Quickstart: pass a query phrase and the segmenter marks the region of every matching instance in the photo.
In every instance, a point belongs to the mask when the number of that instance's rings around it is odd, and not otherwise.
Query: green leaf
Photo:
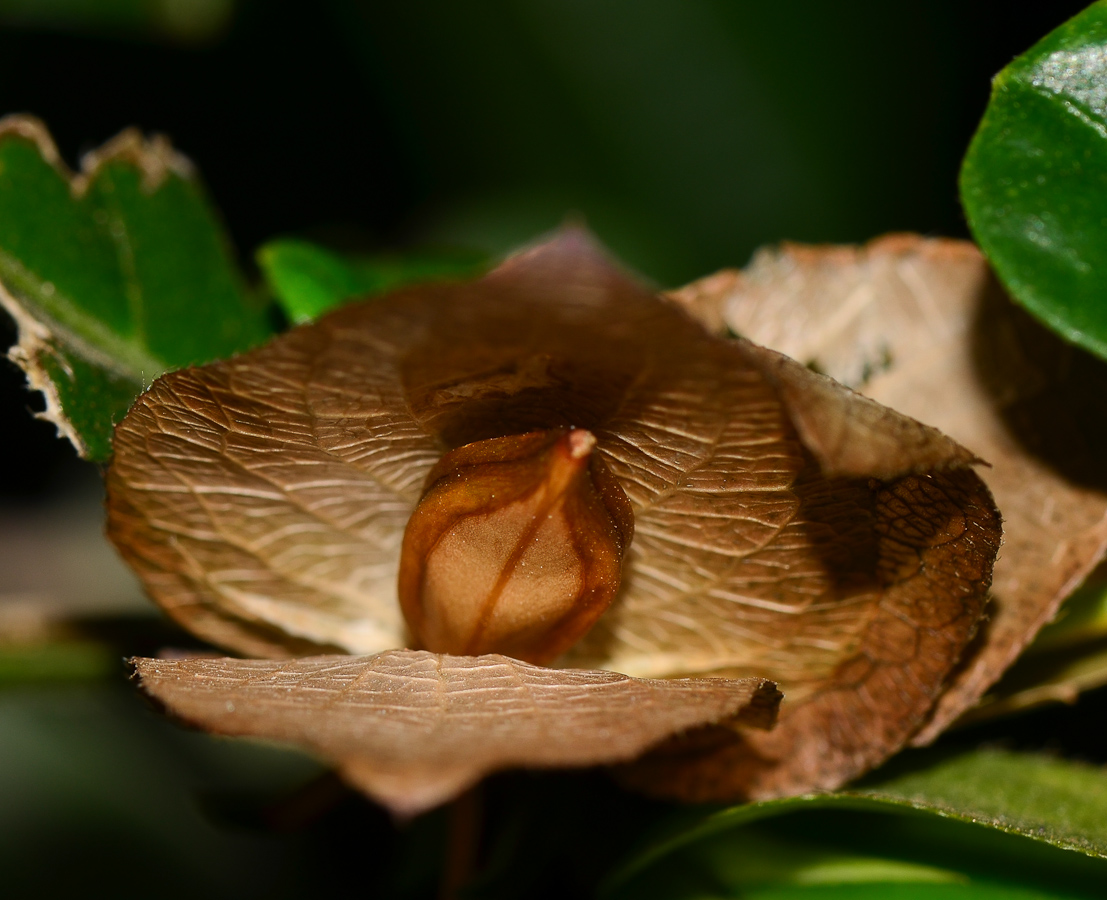
[[[699,866],[719,879],[722,866],[738,866],[745,874],[730,881],[748,883],[771,881],[779,885],[783,876],[771,876],[755,866],[777,866],[763,853],[746,854],[737,838],[725,836],[747,825],[783,815],[819,810],[850,811],[942,818],[944,827],[959,821],[970,827],[970,834],[992,829],[1107,860],[1107,823],[1102,812],[1107,806],[1107,772],[1088,766],[1038,756],[991,751],[978,751],[956,755],[914,754],[915,768],[880,772],[863,785],[849,791],[748,804],[721,810],[691,810],[675,814],[666,827],[608,879],[607,890],[620,896],[634,896],[630,888],[651,881],[654,868],[675,854],[682,854],[681,871],[694,856]],[[890,880],[871,859],[848,875],[856,881]],[[935,873],[901,868],[899,880],[943,880]],[[840,873],[848,870],[840,847],[832,863]],[[1107,863],[1088,861],[1101,878],[1107,879]],[[708,857],[719,856],[713,863],[696,856],[702,846]],[[798,870],[815,863],[792,861],[792,868]],[[903,896],[959,896],[937,892]],[[919,758],[933,762],[919,766]],[[1061,858],[1082,859],[1062,853]],[[684,895],[657,893],[661,897]]]
[[[482,255],[462,252],[400,256],[344,257],[309,242],[293,239],[278,239],[263,245],[257,252],[257,261],[284,312],[294,324],[312,321],[330,309],[350,300],[382,293],[413,283],[437,280],[473,277],[488,263]]]
[[[978,705],[961,717],[962,723],[979,721],[1050,702],[1074,702],[1081,692],[1107,685],[1107,572],[1102,567],[1092,574],[1084,585],[1067,598],[1056,618],[1039,633],[1035,640]]]
[[[1097,857],[1107,858],[1107,820],[1102,813],[1107,807],[1107,771],[1091,766],[1035,755],[985,750],[948,757],[924,768],[892,776],[842,795],[866,803],[898,804],[960,820],[991,827]]]
[[[105,679],[119,670],[119,654],[108,646],[91,641],[69,640],[26,646],[0,644],[0,688],[32,682],[59,682]]]
[[[963,725],[978,722],[1052,702],[1074,703],[1081,693],[1107,685],[1107,637],[1085,643],[1026,654],[1018,660],[980,703],[959,720]]]
[[[1012,886],[983,884],[979,882],[934,885],[873,882],[835,885],[769,887],[744,891],[739,895],[729,893],[715,896],[740,896],[745,900],[1047,900],[1061,896],[1023,889]]]
[[[941,836],[924,830],[891,828],[903,847],[872,839],[874,830],[888,825],[888,817],[839,813],[817,817],[794,815],[789,820],[770,826],[749,825],[703,838],[675,852],[617,888],[614,897],[641,900],[706,900],[710,898],[759,898],[763,900],[852,900],[858,898],[921,900],[1038,900],[1075,895],[1068,891],[1056,893],[1047,886],[1021,884],[994,871],[986,871],[989,864],[1005,862],[1010,853],[987,859],[985,866],[965,865],[957,853],[948,853]],[[994,857],[993,848],[976,847],[979,856]],[[938,823],[939,830],[950,831],[946,823]],[[916,857],[929,857],[929,862],[919,862]]]
[[[247,295],[220,226],[187,162],[160,137],[148,142],[129,130],[85,158],[79,175],[67,172],[44,125],[21,115],[0,121],[0,302],[16,321],[20,340],[10,355],[27,373],[29,384],[46,395],[46,416],[89,459],[102,461],[110,455],[111,430],[140,392],[164,371],[227,356],[264,340],[272,332],[265,314]]]
[[[1107,358],[1107,194],[1107,2],[1101,0],[1053,32],[1003,70],[994,81],[991,100],[967,154],[961,174],[961,195],[972,232],[1008,289],[1018,301],[1060,334],[1099,355]]]
[[[863,894],[866,889],[876,890],[875,897],[893,897],[908,886],[923,887],[922,897],[931,897],[933,888],[959,884],[965,880],[959,873],[936,867],[840,849],[789,835],[776,835],[766,830],[747,827],[703,838],[683,849],[681,853],[650,869],[646,877],[633,880],[631,890],[622,890],[618,896],[673,898],[683,897],[770,896],[792,897],[823,896],[825,892],[848,886]]]
[[[1071,647],[1094,639],[1107,637],[1107,571],[1101,567],[1091,574],[1085,583],[1068,597],[1054,620],[1042,629],[1027,652],[1041,653],[1064,647]]]
[[[932,816],[868,813],[841,810],[797,811],[770,821],[733,828],[695,841],[676,850],[605,893],[619,900],[683,900],[730,897],[753,898],[910,898],[914,900],[976,898],[1003,900],[1044,900],[1048,898],[1099,898],[1107,867],[1105,863],[1001,833]]]

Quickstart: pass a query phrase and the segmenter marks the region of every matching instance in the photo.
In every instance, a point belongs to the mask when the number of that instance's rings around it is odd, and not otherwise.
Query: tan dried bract
[[[583,232],[570,231],[510,259],[483,279],[464,284],[421,286],[338,311],[234,359],[159,378],[119,427],[109,477],[109,533],[158,601],[180,622],[216,643],[253,655],[281,656],[326,646],[364,654],[418,644],[405,626],[397,591],[403,534],[436,463],[461,446],[539,431],[588,431],[599,470],[611,474],[633,512],[633,541],[623,555],[621,583],[605,613],[553,664],[651,678],[709,675],[771,678],[787,695],[776,731],[766,734],[724,728],[726,740],[653,756],[646,786],[684,797],[740,798],[832,787],[876,764],[908,741],[931,711],[979,624],[999,538],[999,517],[966,449],[934,429],[892,411],[762,347],[712,336],[672,303],[660,300],[612,265]],[[456,564],[457,596],[479,596]],[[503,572],[495,561],[473,572]],[[450,602],[445,581],[435,603]]]
[[[715,329],[729,328],[828,374],[881,403],[938,426],[991,465],[982,474],[1004,514],[1004,546],[995,568],[989,621],[915,741],[928,743],[981,697],[1104,554],[1107,543],[1107,484],[1102,467],[1103,423],[1107,421],[1107,365],[1061,340],[1009,301],[976,247],[966,242],[895,234],[862,247],[810,247],[790,244],[759,252],[745,272],[723,272],[676,292],[673,297]]]
[[[493,771],[511,767],[576,767],[609,764],[633,758],[672,733],[723,721],[740,722],[753,729],[771,726],[781,696],[772,683],[759,679],[639,680],[608,672],[541,668],[498,655],[471,657],[440,656],[423,651],[393,651],[369,657],[325,656],[289,661],[219,659],[133,660],[141,686],[179,718],[218,734],[268,738],[306,747],[336,765],[346,779],[402,817],[414,815],[450,799]]]

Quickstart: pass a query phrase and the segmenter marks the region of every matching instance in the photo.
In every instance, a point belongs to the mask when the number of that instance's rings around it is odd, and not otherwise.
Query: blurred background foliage
[[[33,112],[48,122],[69,162],[128,124],[166,133],[198,164],[246,262],[261,241],[288,232],[367,251],[434,245],[503,252],[577,213],[626,261],[663,285],[677,285],[726,265],[743,265],[756,245],[777,241],[860,241],[893,229],[966,236],[955,185],[958,164],[987,100],[990,76],[1083,3],[1061,2],[1018,10],[999,2],[892,5],[865,0],[840,5],[814,2],[735,3],[722,0],[414,0],[410,2],[250,0],[0,0],[0,110]],[[19,377],[9,368],[2,382],[6,470],[4,497],[38,492],[67,451],[42,424],[29,423]]]
[[[198,164],[249,271],[256,246],[279,235],[375,254],[433,249],[498,254],[574,216],[582,217],[618,255],[660,285],[674,286],[724,266],[743,266],[756,246],[781,240],[854,243],[894,229],[967,237],[957,198],[957,169],[988,98],[990,76],[1085,4],[1066,0],[1017,9],[997,0],[925,3],[687,0],[319,0],[0,0],[0,112],[31,112],[47,121],[69,164],[126,125],[164,132]],[[129,620],[143,603],[100,539],[96,473],[28,412],[36,407],[14,365],[0,366],[0,617],[10,632],[37,591],[54,592],[86,613],[110,613],[117,621],[84,649],[67,634],[45,631],[81,682],[5,686],[0,663],[0,895],[111,894],[143,884],[166,896],[305,896],[359,878],[364,894],[433,894],[444,819],[433,816],[399,836],[375,808],[341,793],[302,758],[188,734],[148,714],[122,681],[119,657],[186,640],[176,632]],[[501,822],[489,839],[501,875],[495,896],[567,896],[600,876],[626,823],[647,821],[657,806],[621,795],[599,778],[504,776],[490,785],[488,803]],[[1051,708],[990,731],[980,726],[952,737],[955,742],[1002,740],[1015,748],[1056,750],[1097,762],[1107,761],[1107,743],[1087,724],[1107,710],[1100,691],[1072,708]],[[556,862],[571,834],[575,865]],[[10,343],[15,331],[4,321],[0,341]]]

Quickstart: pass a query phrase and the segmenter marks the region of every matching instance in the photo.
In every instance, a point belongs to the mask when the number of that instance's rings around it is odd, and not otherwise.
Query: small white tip
[[[568,435],[568,445],[570,457],[574,459],[580,459],[590,455],[596,444],[596,438],[590,431],[583,429],[572,429]]]

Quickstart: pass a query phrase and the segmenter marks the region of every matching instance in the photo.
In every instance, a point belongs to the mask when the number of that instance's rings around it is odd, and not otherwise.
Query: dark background
[[[1085,3],[1055,2],[1016,10],[1009,2],[736,2],[729,0],[298,0],[0,0],[0,112],[31,112],[46,120],[69,164],[129,124],[167,133],[198,165],[251,277],[255,247],[278,234],[299,234],[366,251],[457,245],[501,254],[577,213],[625,260],[661,285],[676,285],[725,266],[743,265],[757,246],[781,240],[857,242],[891,230],[967,236],[955,189],[959,162],[987,100],[991,75]],[[144,710],[120,673],[106,682],[0,690],[0,895],[121,896],[152,888],[162,897],[308,897],[357,884],[359,895],[433,896],[445,815],[431,815],[400,833],[372,805],[340,790],[306,758],[190,734]],[[621,794],[599,777],[515,775],[494,778],[487,789],[490,853],[518,897],[568,897],[618,855],[609,841],[651,815],[648,802]],[[78,489],[87,495],[92,540],[98,539],[94,473],[29,412],[37,407],[14,366],[0,362],[0,514],[19,524]],[[1101,763],[1107,759],[1099,729],[1107,702],[1102,690],[1080,702],[946,740],[1060,751]],[[112,631],[121,656],[181,640],[143,619],[130,631]],[[9,321],[0,321],[0,348],[14,337]],[[558,855],[569,847],[578,873]]]
[[[579,213],[622,258],[663,285],[677,285],[726,265],[743,265],[756,245],[787,239],[822,242],[861,241],[892,229],[965,236],[956,190],[957,165],[987,100],[991,75],[1085,4],[1066,1],[1015,7],[1011,3],[934,0],[923,4],[653,0],[402,0],[391,2],[260,0],[233,5],[227,0],[0,0],[0,112],[32,112],[48,122],[69,164],[128,124],[166,133],[198,164],[247,268],[260,242],[290,231],[366,249],[455,244],[502,252]],[[12,365],[0,370],[0,501],[25,502],[68,485],[75,461],[49,427],[27,415],[35,404]],[[0,341],[10,344],[13,334],[5,320]]]

